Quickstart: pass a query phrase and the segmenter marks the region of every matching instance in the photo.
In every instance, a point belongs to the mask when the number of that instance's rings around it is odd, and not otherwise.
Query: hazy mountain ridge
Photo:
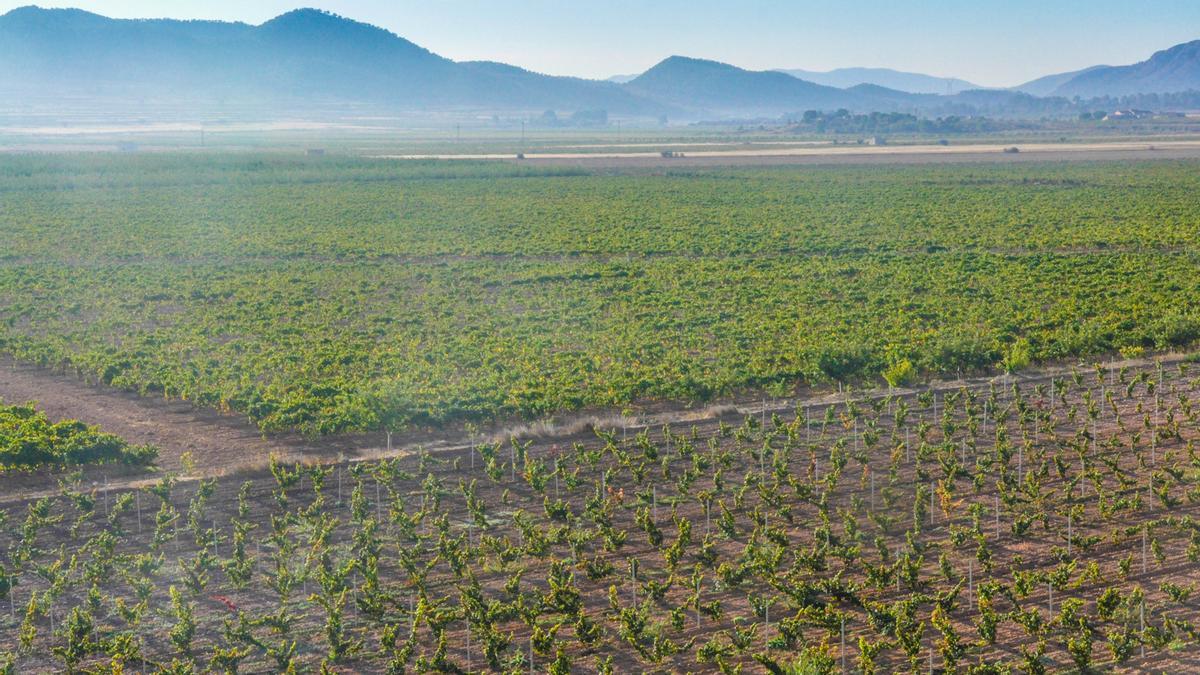
[[[848,91],[807,82],[776,71],[750,71],[716,61],[672,55],[625,85],[628,90],[646,97],[679,106],[693,107],[720,114],[779,113],[806,108],[826,108],[857,107],[868,103],[870,99]]]
[[[1072,79],[1080,75],[1096,69],[1110,67],[1101,65],[1080,70],[1053,74],[1041,77],[1012,88],[1013,91],[1017,91],[1036,96],[1044,97],[1053,95],[1056,90]]]
[[[1069,97],[1119,96],[1152,93],[1172,93],[1200,89],[1200,39],[1157,52],[1145,61],[1125,66],[1106,66],[1089,69],[1078,74],[1054,90],[1053,95]]]
[[[547,76],[503,64],[454,63],[386,30],[316,10],[295,10],[258,26],[234,23],[163,20],[114,20],[78,10],[20,8],[0,17],[0,84],[46,94],[77,92],[153,97],[180,91],[199,99],[251,96],[269,100],[360,100],[395,106],[496,109],[561,107],[571,109],[599,107],[623,114],[659,115],[672,109],[631,94],[614,84],[573,78]]]
[[[49,85],[77,80],[90,87],[117,81],[141,81],[165,85],[183,69],[203,80],[206,73],[217,70],[228,71],[240,56],[235,48],[254,30],[245,24],[213,22],[133,21],[115,21],[79,10],[45,10],[26,6],[0,17],[0,80]],[[148,61],[148,54],[158,58]]]
[[[779,69],[779,71],[809,82],[845,89],[865,84],[913,94],[956,94],[967,90],[984,88],[967,81],[957,78],[946,78],[885,68],[855,68],[841,68],[829,71],[812,71],[800,69]]]
[[[329,110],[362,105],[383,109],[431,112],[575,111],[590,110],[647,118],[769,117],[813,110],[847,109],[856,112],[902,112],[925,115],[1019,115],[1067,114],[1080,105],[1065,98],[1036,98],[1029,94],[1044,91],[1060,96],[1108,97],[1095,100],[1103,107],[1158,85],[1176,91],[1200,88],[1200,41],[1174,47],[1133,66],[1105,67],[1041,78],[1012,91],[967,89],[952,96],[908,91],[874,82],[841,88],[802,79],[782,71],[753,71],[710,60],[672,56],[625,83],[546,75],[493,61],[454,62],[384,29],[314,9],[294,10],[257,26],[241,23],[160,19],[132,20],[111,19],[81,10],[24,7],[0,16],[0,88],[10,100],[75,101],[86,108],[88,100],[122,101],[134,112],[146,101],[166,102],[186,111],[191,103],[260,102],[264,109],[299,115],[318,107]],[[948,80],[884,69],[843,69],[842,77],[917,78],[905,86]],[[1143,97],[1139,99],[1187,104],[1191,97]]]
[[[771,115],[800,112],[806,110],[831,110],[844,109],[863,112],[915,111],[938,105],[943,97],[926,94],[915,94],[870,84],[862,84],[843,89],[810,82],[779,71],[752,71],[715,61],[672,55],[624,86],[630,90],[647,97],[682,107],[699,108],[711,114],[742,115]]]

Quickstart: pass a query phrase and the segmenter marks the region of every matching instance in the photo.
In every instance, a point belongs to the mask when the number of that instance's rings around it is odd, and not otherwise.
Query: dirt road
[[[1158,159],[1200,159],[1200,141],[1173,141],[1161,143],[1143,142],[1023,144],[1016,153],[1005,153],[1005,148],[1015,146],[1000,144],[883,146],[829,145],[778,148],[768,147],[688,152],[681,156],[666,157],[654,152],[537,153],[527,154],[525,159],[517,160],[511,155],[484,154],[466,155],[390,155],[383,158],[400,159],[432,159],[497,160],[549,166],[576,166],[588,168],[652,168],[677,167],[888,164],[971,163],[1049,161],[1128,161]]]

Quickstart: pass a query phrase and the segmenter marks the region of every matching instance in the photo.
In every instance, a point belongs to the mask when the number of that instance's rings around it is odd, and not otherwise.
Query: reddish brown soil
[[[1092,534],[1103,537],[1082,558],[1098,563],[1108,582],[1118,586],[1144,585],[1152,604],[1162,607],[1166,601],[1157,587],[1160,581],[1171,580],[1188,586],[1196,568],[1185,556],[1187,541],[1178,531],[1164,530],[1159,537],[1166,556],[1160,564],[1151,556],[1147,573],[1142,573],[1137,535],[1116,535],[1117,528],[1169,515],[1154,499],[1136,512],[1119,511],[1111,521],[1096,515],[1094,500],[1084,482],[1077,493],[1075,504],[1084,504],[1086,519],[1075,524],[1074,535],[1078,541]],[[456,533],[461,534],[469,516],[455,487],[460,479],[479,478],[479,495],[489,506],[489,511],[500,520],[492,534],[517,539],[517,534],[507,521],[508,510],[520,506],[535,514],[541,499],[522,481],[511,482],[506,471],[498,484],[486,479],[478,463],[472,470],[470,456],[461,451],[437,453],[426,468],[420,468],[416,457],[407,457],[401,465],[414,477],[383,485],[383,498],[393,489],[410,509],[420,501],[420,476],[430,471],[442,481],[448,491],[442,507]],[[1046,529],[1037,521],[1023,537],[1013,537],[1008,530],[1012,515],[1006,508],[997,537],[990,514],[994,491],[986,483],[981,492],[973,493],[966,485],[960,485],[956,497],[959,501],[947,515],[939,509],[930,528],[926,530],[930,541],[945,542],[951,522],[959,527],[967,527],[966,503],[975,502],[989,510],[983,519],[983,529],[992,542],[998,578],[1008,578],[1004,570],[1045,570],[1054,566],[1051,548],[1065,546],[1064,524],[1051,518]],[[660,553],[649,544],[633,522],[632,511],[636,487],[623,480],[627,498],[614,516],[616,528],[630,533],[628,543],[617,552],[604,553],[596,543],[589,544],[586,553],[608,559],[617,566],[617,576],[594,582],[575,574],[590,615],[599,616],[606,605],[605,595],[608,584],[622,579],[620,572],[633,557],[643,561],[644,579],[663,581]],[[870,450],[869,468],[879,479],[879,508],[898,517],[899,529],[891,528],[885,533],[864,519],[860,523],[869,533],[882,533],[890,550],[901,543],[897,538],[911,512],[911,502],[906,500],[916,479],[911,460],[902,454],[889,460],[892,437],[888,414],[879,415],[879,432],[888,440]],[[243,479],[251,482],[251,520],[259,524],[258,537],[266,533],[273,500],[269,493],[274,480],[259,470],[229,477],[219,483],[209,516],[225,533],[236,509],[235,494]],[[731,628],[730,616],[751,616],[745,589],[706,591],[705,600],[720,599],[727,614],[719,621],[704,619],[697,630],[691,613],[684,629],[673,634],[683,640],[693,637],[705,640],[717,630]],[[808,547],[812,541],[813,506],[805,500],[791,501],[797,518],[794,524],[785,524],[772,516],[772,523],[783,529],[795,548]],[[1060,403],[1053,436],[1045,429],[1030,430],[1039,459],[1053,453],[1059,442],[1070,438],[1081,425],[1065,420]],[[860,465],[852,460],[831,503],[836,508],[848,508],[853,497],[870,501],[865,472],[858,481]],[[745,533],[751,528],[747,516],[760,502],[752,490],[744,507],[737,510],[739,535],[732,540],[717,539],[721,561],[731,561],[746,542]],[[335,514],[344,522],[348,517],[348,495],[352,482],[341,468],[324,483]],[[264,612],[272,607],[272,596],[259,586],[242,591],[220,589],[241,608]],[[1185,673],[1193,656],[1186,652],[1156,652],[1147,663],[1134,658],[1131,668],[1155,667]],[[1011,623],[1002,624],[996,648],[988,656],[1012,659],[1018,655],[1017,646],[1026,644],[1027,638]],[[811,439],[823,452],[837,439],[855,438],[849,429],[835,423],[826,430],[812,429]],[[964,592],[953,618],[960,635],[972,636],[972,594]],[[701,539],[706,531],[704,514],[695,500],[682,502],[678,514],[693,523],[693,539]],[[1169,451],[1178,459],[1186,450],[1186,442],[1195,440],[1195,426],[1187,425],[1182,439],[1165,439],[1159,447],[1159,460],[1164,462]],[[661,515],[656,518],[669,543],[672,537],[667,501],[674,491],[670,480],[658,483]],[[1139,419],[1132,408],[1151,400],[1140,389],[1134,400],[1117,396],[1123,422],[1134,430]],[[1070,596],[1090,601],[1104,587],[1093,582],[1054,595],[1054,612]],[[144,549],[153,526],[147,522],[143,533],[128,512],[123,519],[126,529],[137,534],[127,542],[130,552]],[[583,487],[563,493],[578,513],[580,502],[596,483],[598,472],[594,469],[585,471]],[[941,545],[937,550],[947,552],[956,573],[961,575],[971,557],[971,547],[960,548]],[[366,476],[363,487],[368,511],[385,514],[390,504],[376,502],[377,489],[375,479]],[[1036,587],[1022,603],[1025,608],[1036,608],[1048,620],[1051,616],[1044,587]],[[1117,455],[1123,474],[1144,480],[1150,470],[1138,467],[1132,454],[1122,452]],[[702,449],[717,432],[717,422],[705,419],[696,424],[695,446]],[[1108,409],[1103,410],[1097,430],[1102,441],[1115,434],[1125,437]],[[788,472],[800,478],[808,473],[811,459],[800,449],[792,455]],[[432,578],[431,590],[436,595],[440,589],[452,595],[454,580],[441,566]],[[741,453],[727,474],[726,500],[730,500],[729,483],[748,469],[757,468]],[[320,644],[320,629],[315,617],[309,615],[295,633],[310,637],[312,645]],[[347,614],[354,633],[366,637],[372,634],[371,623],[352,609]],[[504,573],[490,572],[480,574],[480,581],[490,594],[498,594],[505,577]],[[311,488],[307,479],[292,492],[293,508],[311,502]],[[1133,552],[1134,561],[1128,581],[1116,581],[1116,562]],[[456,629],[450,633],[451,655],[464,659],[465,633]],[[210,631],[224,610],[214,603],[200,609],[208,618],[206,631]],[[1042,488],[1051,494],[1063,487],[1053,468],[1049,467]],[[690,652],[664,664],[665,670],[696,666]],[[908,594],[908,589],[898,596],[889,588],[866,593],[871,599],[885,602]],[[1169,513],[1175,516],[1196,515],[1200,506],[1185,500]],[[544,570],[536,569],[525,577],[526,589],[531,585],[544,590]],[[183,485],[173,501],[182,512],[195,484]],[[860,618],[847,632],[852,659],[858,634],[864,633]],[[885,481],[893,493],[890,504],[884,494],[886,467],[894,461],[897,471],[894,481]],[[196,549],[185,541],[181,551],[167,544],[168,557],[189,557]],[[507,627],[515,632],[515,649],[526,644],[527,634],[516,621]],[[1061,646],[1053,645],[1054,669],[1068,668]],[[671,606],[680,606],[687,591],[678,587],[667,594]],[[1196,604],[1194,599],[1177,605],[1177,611],[1190,618],[1195,616]],[[381,576],[393,584],[403,576],[389,564],[381,570]],[[624,673],[643,665],[617,657],[616,670]],[[633,587],[627,580],[619,583],[619,591],[623,604],[630,599]],[[1095,388],[1093,372],[1080,368],[1085,390]],[[920,418],[932,423],[940,417],[914,409],[912,427]],[[540,456],[550,451],[554,441],[549,440],[535,444],[533,452]],[[885,671],[902,668],[895,652],[885,659]],[[378,664],[364,660],[352,664],[356,671],[371,672]],[[937,560],[927,558],[923,566],[925,578],[933,578]],[[711,477],[704,474],[693,487],[693,492],[712,487]],[[1110,494],[1130,494],[1128,489],[1118,490],[1111,474],[1105,474]],[[1179,391],[1194,394],[1197,384],[1190,378]],[[589,666],[593,657],[578,653],[577,666]],[[1069,397],[1072,405],[1082,405],[1079,387]],[[1032,503],[1017,507],[1018,512],[1039,513]],[[403,616],[404,595],[402,591],[394,610]],[[1034,470],[1034,455],[1026,455],[1025,471]],[[661,433],[653,432],[650,437],[660,447],[664,446]],[[385,535],[389,548],[406,543]],[[677,476],[682,467],[676,459],[672,467],[671,476]],[[514,507],[502,504],[505,492],[510,493]],[[22,513],[17,504],[9,504],[13,518]],[[1103,644],[1096,644],[1096,657],[1103,661]],[[691,425],[679,425],[674,433],[688,433]],[[161,650],[165,647],[152,639],[147,648]],[[336,539],[344,542],[349,533],[342,528]],[[690,553],[683,559],[687,570],[694,560]],[[979,567],[975,566],[976,582],[985,578]],[[1014,438],[1019,436],[1016,421],[1010,421]],[[211,641],[215,632],[206,632],[201,642]],[[1039,400],[1033,404],[1043,410],[1049,401]],[[66,533],[59,531],[50,540],[62,540]],[[345,490],[340,489],[338,476],[345,476]],[[819,406],[811,411],[818,418],[824,410]],[[311,648],[306,647],[306,658],[316,658]],[[553,497],[558,491],[553,485],[546,491]],[[570,627],[564,627],[562,637],[571,636]],[[985,428],[979,437],[987,440],[989,429]],[[227,556],[228,539],[220,546]],[[940,434],[935,430],[930,440],[935,441]],[[1031,386],[1025,386],[1026,395],[1032,395]],[[539,665],[545,665],[546,657],[539,657]],[[1144,481],[1132,489],[1143,490]],[[562,548],[556,546],[556,555],[562,555]],[[427,552],[421,560],[433,560]],[[909,406],[916,405],[909,394]],[[808,431],[801,432],[807,443]],[[264,544],[263,556],[270,552]],[[627,660],[629,650],[621,650]],[[526,557],[521,563],[534,563]],[[985,441],[980,451],[988,449]]]
[[[144,397],[106,387],[86,384],[72,374],[63,374],[7,361],[0,362],[0,399],[10,404],[34,401],[52,419],[77,419],[119,436],[133,444],[152,444],[162,449],[160,467],[169,470],[179,470],[183,453],[191,453],[198,470],[207,473],[218,473],[248,464],[263,464],[272,453],[285,457],[336,460],[339,452],[352,454],[356,449],[370,445],[368,439],[351,437],[311,440],[295,435],[265,435],[244,419],[197,407],[183,401]]]

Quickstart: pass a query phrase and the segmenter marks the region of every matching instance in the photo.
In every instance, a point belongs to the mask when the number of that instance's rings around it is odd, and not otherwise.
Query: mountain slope
[[[874,84],[859,84],[844,90],[853,95],[860,101],[865,101],[869,112],[912,112],[934,107],[944,100],[953,100],[953,97],[946,97],[933,94],[916,94],[889,88]]]
[[[612,82],[600,82],[578,78],[544,75],[502,63],[486,61],[476,61],[457,64],[469,73],[486,79],[498,87],[493,99],[515,107],[527,107],[536,103],[545,108],[562,108],[572,110],[598,109],[649,113],[669,110],[668,106],[661,106],[638,97]]]
[[[379,100],[424,104],[455,102],[455,85],[471,78],[455,64],[385,30],[314,10],[296,10],[276,18],[256,28],[244,47],[262,86],[277,82],[286,84],[296,96],[370,97]]]
[[[700,108],[711,113],[739,115],[770,115],[814,109],[827,110],[841,108],[867,110],[876,100],[873,95],[814,84],[777,71],[750,71],[714,61],[672,55],[624,86],[628,90],[641,96],[672,105]]]
[[[1074,78],[1097,69],[1109,68],[1101,65],[1074,71],[1049,75],[1030,81],[1012,88],[1012,90],[1040,97],[1050,96],[1059,88]]]
[[[1127,66],[1095,68],[1077,75],[1054,90],[1053,95],[1073,97],[1119,96],[1148,93],[1169,93],[1200,89],[1200,39],[1157,52],[1145,61]]]
[[[914,94],[954,94],[962,91],[982,88],[972,83],[958,78],[941,78],[924,74],[899,71],[885,68],[843,68],[824,72],[810,71],[799,69],[780,69],[779,71],[809,82],[840,88],[848,88],[863,84],[868,84]]]
[[[234,67],[243,56],[239,47],[252,33],[251,27],[241,24],[212,22],[115,21],[79,10],[46,10],[24,6],[0,17],[0,82],[20,82],[45,86],[79,84],[90,86],[143,81],[158,85],[169,85],[173,78],[188,74],[203,82]]]
[[[317,10],[305,9],[286,13],[259,26],[235,23],[158,20],[116,20],[77,10],[48,10],[28,6],[0,16],[0,86],[27,95],[51,98],[87,95],[121,99],[221,100],[230,99],[303,107],[309,102],[365,103],[403,108],[542,109],[602,108],[620,114],[658,115],[670,109],[636,96],[614,84],[571,78],[551,77],[500,64],[458,63],[437,55],[386,30]]]

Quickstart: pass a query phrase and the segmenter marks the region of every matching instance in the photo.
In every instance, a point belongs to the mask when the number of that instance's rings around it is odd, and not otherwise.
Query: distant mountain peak
[[[94,23],[109,21],[105,17],[85,10],[74,8],[45,8],[35,5],[28,5],[13,9],[0,16],[0,20],[9,23],[43,25],[54,23],[70,22],[77,23],[83,21]]]
[[[1014,87],[1013,90],[1036,96],[1050,96],[1061,86],[1072,79],[1082,74],[1096,70],[1111,67],[1106,65],[1097,65],[1080,70],[1047,75]]]
[[[294,19],[339,20],[348,20],[335,13],[325,10],[309,7],[304,7],[285,12],[276,17],[273,21]]]
[[[0,18],[11,17],[34,16],[41,16],[53,14],[60,14],[64,15],[73,14],[90,14],[82,9],[64,8],[43,8],[37,5],[27,5],[15,8],[0,16]]]
[[[266,28],[308,29],[338,27],[354,27],[367,28],[373,31],[388,32],[383,29],[353,20],[328,11],[312,8],[300,8],[283,13],[263,23],[261,27]]]
[[[773,115],[810,109],[835,109],[843,107],[859,107],[866,104],[866,99],[853,93],[804,81],[776,71],[752,71],[714,60],[675,55],[665,59],[624,86],[637,94],[683,107],[700,107],[709,112],[719,114]]]
[[[1185,56],[1189,58],[1193,58],[1200,54],[1200,39],[1182,43],[1155,53],[1150,60],[1171,58],[1179,56]]]
[[[1156,52],[1144,61],[1125,66],[1097,67],[1080,72],[1055,89],[1052,93],[1057,96],[1072,97],[1119,96],[1154,93],[1167,93],[1200,90],[1200,40],[1193,40]]]
[[[25,15],[48,11],[36,5],[27,5],[14,8],[1,15],[0,18]]]
[[[202,105],[224,109],[251,106],[259,110],[327,110],[342,103],[405,110],[472,110],[516,113],[551,108],[566,111],[605,109],[615,114],[657,117],[676,109],[635,95],[615,85],[572,78],[552,77],[497,63],[459,64],[433,53],[385,29],[321,10],[305,8],[289,11],[254,27],[245,23],[112,19],[78,10],[48,10],[28,6],[0,16],[0,89],[20,97],[54,101],[84,92],[107,105],[137,107],[145,99],[166,100],[186,111]]]
[[[825,71],[815,71],[796,69],[783,69],[779,71],[803,80],[840,88],[850,88],[864,84],[880,86],[891,90],[917,94],[956,94],[964,91],[984,88],[963,79],[951,77],[943,77],[884,68],[849,67]]]
[[[327,33],[334,31],[345,33],[364,33],[382,37],[397,38],[395,34],[382,28],[350,19],[324,10],[309,8],[303,8],[287,12],[265,22],[258,28],[268,31],[284,31],[304,34],[316,32]]]
[[[666,68],[689,67],[700,67],[734,71],[743,70],[730,64],[710,59],[680,55],[671,55],[662,61],[653,68]]]
[[[426,61],[447,61],[433,53],[383,28],[353,20],[334,13],[312,8],[304,8],[290,11],[262,24],[256,30],[264,37],[290,45],[302,52],[357,54],[364,58],[375,55],[381,58],[389,53]]]
[[[766,79],[771,79],[788,76],[772,71],[751,71],[726,63],[714,60],[672,54],[630,82],[633,84],[667,76],[693,76],[717,74],[735,76],[741,75]]]

